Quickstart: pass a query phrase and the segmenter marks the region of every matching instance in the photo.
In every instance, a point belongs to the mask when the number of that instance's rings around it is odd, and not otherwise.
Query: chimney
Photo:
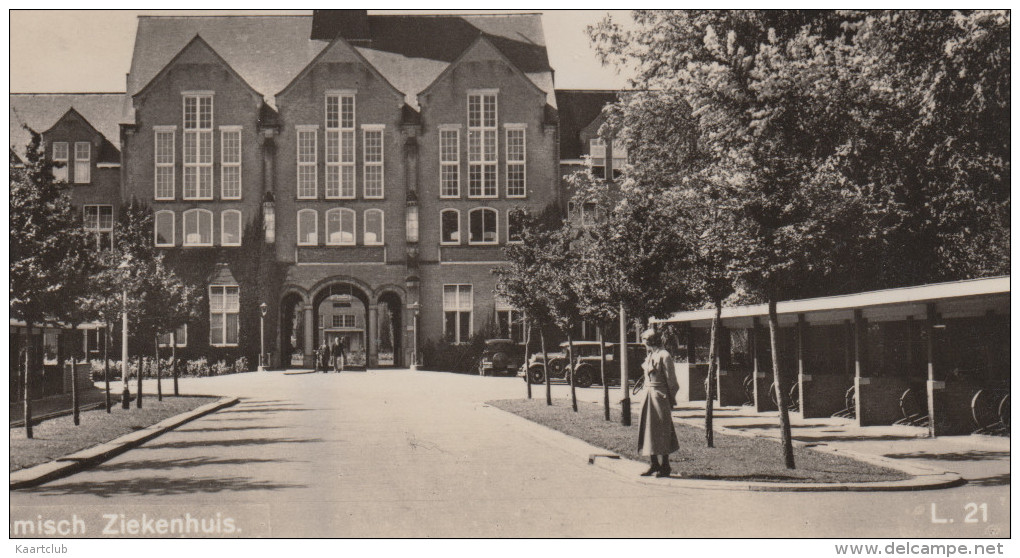
[[[358,46],[366,46],[371,43],[367,10],[313,10],[313,16],[311,34],[311,40],[318,40],[331,41],[339,35],[352,44]]]

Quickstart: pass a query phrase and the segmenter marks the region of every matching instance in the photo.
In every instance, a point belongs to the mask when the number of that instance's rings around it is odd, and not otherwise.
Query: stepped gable
[[[119,124],[125,93],[17,93],[9,95],[10,149],[21,156],[30,139],[30,133],[22,126],[27,126],[38,133],[43,133],[52,127],[73,108],[78,113],[104,137],[105,141],[98,153],[97,162],[120,163],[119,142]]]
[[[354,34],[347,41],[391,83],[404,93],[407,104],[417,109],[417,95],[482,34],[540,88],[549,94],[549,104],[555,104],[553,82],[539,13],[507,15],[443,15],[439,16],[403,15],[370,15],[356,25],[340,25],[338,33]],[[331,41],[313,38],[313,16],[141,16],[139,20],[127,89],[128,95],[134,95],[147,85],[196,35],[200,35],[250,86],[263,95],[266,103],[275,108],[275,95],[286,87]]]

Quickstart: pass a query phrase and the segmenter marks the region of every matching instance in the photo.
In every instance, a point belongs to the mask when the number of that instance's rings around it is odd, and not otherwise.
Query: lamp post
[[[264,302],[259,305],[260,315],[260,350],[258,372],[265,372],[264,361],[265,350],[264,345],[264,321],[268,311],[268,305]]]
[[[130,408],[130,398],[128,378],[128,297],[126,281],[122,293],[122,302],[123,306],[122,317],[122,349],[121,353],[122,381],[122,408],[126,410]],[[129,274],[130,266],[127,259],[124,259],[118,267],[126,277]]]

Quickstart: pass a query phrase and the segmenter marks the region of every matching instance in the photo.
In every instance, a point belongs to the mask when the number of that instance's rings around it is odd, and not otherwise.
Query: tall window
[[[628,156],[627,149],[622,141],[612,141],[612,173],[614,180],[623,175],[625,165],[627,164]]]
[[[356,241],[355,233],[356,229],[356,213],[352,209],[346,208],[334,208],[326,211],[326,245],[354,245]]]
[[[210,327],[210,344],[217,346],[234,346],[238,345],[239,331],[239,286],[220,286],[214,285],[209,287]]]
[[[496,311],[498,334],[501,337],[511,339],[518,342],[522,340],[522,314],[503,301],[497,298],[496,303]]]
[[[364,216],[364,245],[380,245],[384,244],[384,220],[383,211],[379,209],[370,209],[365,211]]]
[[[69,153],[69,147],[67,142],[54,142],[52,150],[52,160],[55,164],[53,168],[53,176],[56,181],[67,181],[68,175]]]
[[[507,242],[523,242],[523,229],[526,213],[512,209],[507,211]]]
[[[211,94],[189,94],[184,96],[184,178],[183,195],[184,199],[198,199],[207,200],[213,198],[213,140],[212,131],[213,109],[213,98]]]
[[[155,212],[154,224],[155,246],[162,247],[174,246],[175,242],[175,217],[173,211],[165,210]]]
[[[83,207],[84,213],[84,228],[95,236],[96,246],[99,250],[112,248],[113,214],[113,205],[86,205]]]
[[[317,211],[310,209],[299,210],[297,215],[298,227],[298,234],[297,245],[318,245],[317,224]]]
[[[88,142],[75,142],[75,159],[74,182],[79,184],[91,182],[90,174],[91,166],[91,144]]]
[[[384,184],[383,159],[384,155],[383,138],[383,128],[379,126],[366,127],[363,128],[364,138],[364,198],[382,198],[384,194]]]
[[[489,208],[478,208],[469,211],[469,244],[495,244],[498,242],[497,225],[497,212]]]
[[[317,197],[317,131],[314,127],[298,127],[297,132],[297,197],[303,199],[313,199]]]
[[[175,195],[175,127],[155,127],[154,134],[155,175],[154,180],[155,189],[154,196],[156,200],[173,200]]]
[[[497,188],[497,101],[495,92],[479,92],[468,94],[468,147],[469,169],[469,197],[496,197],[498,193]]]
[[[523,125],[508,125],[506,131],[506,197],[526,197],[526,147],[525,130]]]
[[[353,94],[327,94],[326,99],[326,187],[325,194],[327,198],[339,198],[350,199],[355,197],[355,98]]]
[[[228,127],[224,126],[221,129],[221,199],[240,199],[242,195],[241,166],[242,161],[241,148],[241,128],[233,126]]]
[[[240,246],[242,238],[242,213],[238,210],[226,210],[221,213],[221,246]]]
[[[606,154],[606,146],[605,141],[601,138],[593,138],[589,140],[589,147],[590,163],[593,174],[599,178],[605,178]]]
[[[459,142],[460,130],[455,128],[440,128],[440,169],[441,197],[460,197],[460,162],[459,158],[460,150]]]
[[[444,285],[443,301],[444,315],[444,337],[448,342],[459,343],[466,343],[470,339],[473,303],[472,286],[468,284]]]
[[[183,216],[184,224],[184,246],[212,246],[212,223],[213,217],[212,212],[204,209],[192,209],[184,212]]]
[[[441,210],[441,243],[446,244],[461,244],[460,225],[460,214],[458,210],[454,209]]]
[[[174,339],[171,339],[171,333],[164,333],[159,335],[159,343],[160,347],[170,347],[172,342],[178,347],[187,347],[187,333],[188,331],[187,324],[182,324],[176,328]]]

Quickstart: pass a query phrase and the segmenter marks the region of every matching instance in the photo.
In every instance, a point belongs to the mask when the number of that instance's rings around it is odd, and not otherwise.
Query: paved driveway
[[[667,488],[635,483],[634,479],[587,464],[587,448],[561,444],[545,430],[484,404],[486,400],[524,396],[521,380],[395,370],[332,374],[285,375],[277,372],[182,380],[182,392],[242,396],[240,404],[195,421],[93,469],[40,487],[11,493],[12,520],[78,517],[85,536],[124,535],[140,529],[159,529],[154,520],[165,519],[163,533],[254,536],[569,537],[711,537],[980,536],[1009,534],[1008,472],[1004,483],[916,493],[755,493]],[[966,503],[987,503],[987,521],[964,523]],[[953,523],[932,523],[931,504],[937,505],[936,519],[953,518]],[[598,400],[600,390],[581,390],[583,399]],[[558,386],[555,395],[566,396],[566,387]]]

